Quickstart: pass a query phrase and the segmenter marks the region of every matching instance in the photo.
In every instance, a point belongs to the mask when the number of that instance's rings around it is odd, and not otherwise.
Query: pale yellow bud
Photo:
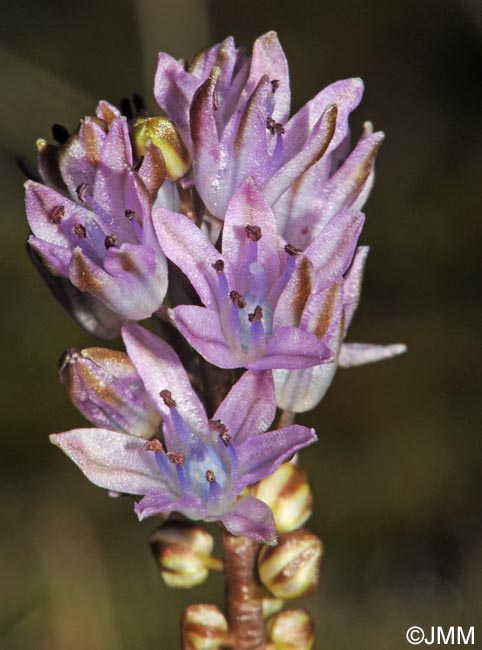
[[[284,611],[273,617],[268,623],[268,636],[275,650],[311,650],[314,642],[314,630],[313,625],[308,613],[302,609]]]
[[[211,557],[214,541],[211,535],[201,528],[192,524],[181,522],[175,522],[160,527],[152,535],[150,541],[151,548],[160,568],[163,579],[167,586],[179,588],[190,588],[201,584],[208,577],[209,569],[222,570],[221,562]]]
[[[179,132],[174,125],[169,119],[162,117],[138,117],[133,124],[133,139],[136,151],[138,157],[144,156],[146,152],[146,146],[149,141],[161,150],[165,161],[167,178],[171,180],[176,180],[182,177],[190,167],[191,159],[189,152]]]
[[[262,606],[263,618],[267,619],[277,613],[283,608],[284,602],[282,599],[276,598],[262,598]]]
[[[323,547],[321,540],[315,535],[303,528],[280,536],[278,545],[274,547],[265,546],[261,549],[258,559],[258,569],[260,580],[276,598],[288,599],[302,597],[315,591],[319,583],[319,577]]]
[[[187,650],[219,650],[226,639],[228,632],[228,625],[226,620],[219,608],[211,604],[195,604],[186,608],[182,622],[182,627],[183,647]]]
[[[274,473],[258,483],[255,489],[255,496],[266,503],[273,512],[277,532],[281,534],[295,530],[303,525],[308,519],[312,512],[312,496],[305,472],[298,465],[291,463],[284,463]]]

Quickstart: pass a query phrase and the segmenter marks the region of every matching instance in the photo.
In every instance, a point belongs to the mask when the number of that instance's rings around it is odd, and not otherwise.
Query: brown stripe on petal
[[[71,268],[71,277],[75,277],[75,286],[81,291],[95,293],[102,288],[102,283],[92,273],[87,263],[84,255],[79,249],[75,249],[72,257]]]
[[[196,137],[196,132],[200,129],[203,122],[204,112],[210,108],[214,108],[214,90],[216,83],[221,71],[218,66],[214,66],[209,76],[203,84],[199,87],[194,96],[191,106],[190,114],[191,126],[191,132],[195,153],[201,143],[200,139]],[[211,101],[211,107],[208,105]]]
[[[103,142],[99,140],[95,123],[88,118],[82,123],[82,131],[83,139],[88,160],[93,166],[97,167],[99,163],[101,150]]]
[[[328,289],[324,307],[322,310],[314,331],[314,333],[319,339],[323,339],[334,315],[334,311],[337,301],[337,297],[340,291],[342,290],[339,284],[334,284]]]
[[[292,306],[296,321],[299,322],[312,289],[311,272],[311,265],[307,257],[302,257],[295,271],[297,282],[297,287]]]

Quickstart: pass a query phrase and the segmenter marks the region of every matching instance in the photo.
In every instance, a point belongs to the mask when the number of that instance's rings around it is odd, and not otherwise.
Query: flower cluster
[[[95,428],[70,430],[50,437],[94,483],[112,492],[143,496],[134,507],[139,519],[179,512],[193,520],[218,521],[231,533],[271,544],[276,542],[275,523],[269,505],[246,489],[273,474],[278,467],[316,439],[313,429],[291,424],[270,430],[278,408],[295,414],[315,407],[326,391],[338,366],[353,366],[403,353],[404,345],[381,346],[343,342],[358,303],[368,247],[357,244],[365,220],[361,210],[373,184],[375,156],[384,136],[367,123],[356,146],[350,151],[349,117],[360,101],[364,87],[360,79],[347,79],[327,87],[291,117],[288,61],[273,31],[257,39],[249,56],[229,38],[201,53],[189,67],[161,52],[153,90],[163,116],[148,116],[138,97],[134,97],[135,115],[124,101],[122,111],[103,100],[72,134],[57,124],[53,130],[57,145],[38,140],[38,178],[26,182],[26,211],[32,233],[28,241],[34,259],[57,296],[86,330],[105,340],[121,334],[127,353],[95,348],[68,351],[61,361],[60,376],[70,399]],[[156,334],[136,324],[149,317]]]

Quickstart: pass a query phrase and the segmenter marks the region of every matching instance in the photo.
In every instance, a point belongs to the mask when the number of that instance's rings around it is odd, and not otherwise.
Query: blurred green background
[[[295,109],[328,83],[351,75],[365,79],[366,98],[351,120],[354,138],[367,118],[388,134],[378,159],[376,187],[366,207],[368,218],[362,240],[372,246],[365,283],[363,302],[349,335],[351,340],[407,343],[410,352],[403,358],[360,369],[340,371],[318,411],[303,419],[318,428],[320,443],[301,457],[312,478],[317,507],[309,526],[323,538],[327,549],[320,592],[305,602],[316,620],[318,650],[380,650],[406,648],[405,631],[411,625],[475,625],[482,622],[481,425],[480,289],[482,134],[482,6],[479,0],[330,2],[155,0],[60,3],[47,0],[0,1],[2,96],[0,112],[2,320],[0,550],[0,650],[148,650],[178,647],[178,621],[182,607],[193,600],[222,602],[223,579],[213,576],[205,586],[189,592],[168,591],[162,584],[146,543],[156,522],[137,523],[129,499],[112,500],[85,480],[77,468],[49,443],[46,434],[78,426],[83,422],[67,402],[56,376],[56,360],[66,347],[93,345],[55,301],[23,252],[27,229],[23,211],[22,175],[15,167],[14,154],[35,157],[34,140],[50,136],[50,125],[57,121],[71,128],[103,98],[115,102],[132,91],[141,91],[154,111],[151,84],[158,49],[189,59],[202,47],[233,33],[239,43],[248,43],[265,30],[277,29],[290,61]]]

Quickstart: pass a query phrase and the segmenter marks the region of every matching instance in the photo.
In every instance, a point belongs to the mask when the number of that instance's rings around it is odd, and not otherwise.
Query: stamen
[[[81,224],[77,224],[73,226],[72,231],[75,235],[82,239],[85,239],[87,235],[85,226]]]
[[[296,256],[302,253],[303,251],[293,245],[288,243],[289,244],[286,244],[284,248],[285,252],[292,256]]]
[[[232,437],[228,432],[226,425],[220,420],[209,420],[209,426],[210,430],[219,433],[219,437],[223,443],[225,447],[228,447],[232,438]]]
[[[63,144],[69,139],[70,135],[68,129],[64,126],[60,124],[55,123],[52,127],[52,133],[53,137],[59,144]]]
[[[115,236],[111,235],[107,236],[106,237],[104,243],[105,247],[107,250],[112,247],[116,245],[117,241],[117,239]]]
[[[229,295],[232,301],[237,307],[241,309],[245,307],[246,305],[246,301],[242,295],[233,289],[232,291],[230,291]]]
[[[271,117],[270,116],[267,120],[267,128],[273,135],[276,134],[284,134],[285,130],[283,126],[279,123],[275,122],[275,120]]]
[[[220,438],[226,448],[229,447],[232,437],[226,430],[225,432],[221,432],[219,435]]]
[[[159,453],[164,451],[162,444],[158,439],[154,439],[145,443],[143,447],[145,451],[150,451],[154,452]]]
[[[81,183],[81,184],[77,186],[75,191],[76,191],[79,201],[84,202],[85,202],[85,195],[89,187],[87,183]]]
[[[252,241],[256,242],[260,240],[262,235],[260,227],[255,225],[247,225],[245,228],[246,234],[248,238]]]
[[[224,271],[224,261],[220,259],[217,259],[212,265],[216,272],[221,273]]]
[[[207,470],[206,473],[206,479],[209,483],[213,483],[216,480],[214,472],[211,470]]]
[[[173,464],[177,466],[181,466],[184,465],[185,461],[185,457],[182,453],[170,451],[166,455],[169,461]]]
[[[159,394],[163,401],[165,405],[169,408],[175,408],[177,405],[176,401],[172,398],[172,396],[171,392],[167,389],[163,389]]]
[[[277,79],[273,79],[275,80],[271,80],[272,92],[275,93],[277,89],[278,89],[280,85],[280,81]]]
[[[261,321],[263,317],[263,311],[261,306],[257,305],[252,313],[248,314],[248,319],[250,323],[252,323],[256,321]]]
[[[60,224],[64,216],[65,212],[65,207],[62,205],[56,205],[51,211],[49,215],[49,220],[51,223],[56,225]]]
[[[127,221],[132,222],[136,217],[137,216],[135,211],[128,209],[126,209],[124,214],[127,220]]]

